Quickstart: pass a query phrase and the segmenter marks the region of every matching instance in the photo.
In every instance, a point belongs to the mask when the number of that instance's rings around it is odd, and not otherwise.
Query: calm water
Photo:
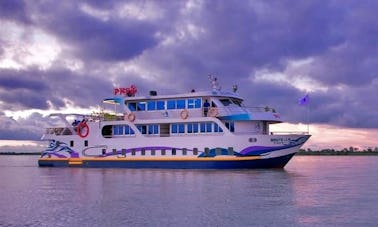
[[[0,226],[214,226],[378,226],[378,156],[356,157],[297,156],[282,170],[205,171],[191,170],[141,170],[117,169],[44,168],[36,167],[37,156],[0,156]]]

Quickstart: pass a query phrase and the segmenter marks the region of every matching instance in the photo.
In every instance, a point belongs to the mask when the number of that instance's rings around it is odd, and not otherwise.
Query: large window
[[[151,124],[147,125],[137,125],[138,130],[143,134],[154,135],[159,134],[159,125],[157,124]]]
[[[187,107],[188,109],[201,108],[201,100],[200,98],[197,98],[193,99],[188,99],[188,107]]]
[[[129,127],[131,126],[125,125],[114,125],[113,128],[113,135],[134,135],[135,133],[132,128]]]
[[[156,102],[157,106],[157,110],[165,110],[165,101],[163,100],[159,100]]]
[[[181,99],[177,100],[177,107],[175,108],[180,109],[185,109],[186,107],[185,99]]]
[[[131,111],[136,111],[137,108],[136,105],[137,107],[136,103],[128,103],[128,107],[130,110]]]
[[[179,124],[178,125],[178,132],[181,133],[185,133],[185,124],[181,123]]]
[[[167,100],[167,109],[175,109],[176,107],[176,100]]]
[[[152,111],[152,110],[156,110],[156,101],[148,101],[147,104],[147,110]]]
[[[159,125],[155,124],[150,124],[152,125],[148,125],[148,134],[159,134]]]
[[[188,99],[179,99],[157,100],[143,101],[127,103],[128,108],[132,111],[144,111],[165,110],[184,109],[188,108],[189,109],[201,108],[202,106],[201,107],[202,102],[200,98],[192,98]]]
[[[228,99],[220,99],[221,102],[224,106],[228,106],[233,103]]]
[[[137,111],[145,111],[146,109],[146,102],[142,101],[144,102],[138,102],[137,107]]]
[[[186,133],[190,134],[201,133],[222,133],[223,131],[221,127],[216,123],[212,122],[192,122],[188,123],[179,123],[171,124],[171,133],[174,134],[181,134]]]
[[[235,131],[234,122],[232,121],[227,121],[229,122],[225,122],[225,126],[231,131],[229,132],[234,132]]]
[[[223,132],[223,130],[218,124],[214,123],[214,132]]]

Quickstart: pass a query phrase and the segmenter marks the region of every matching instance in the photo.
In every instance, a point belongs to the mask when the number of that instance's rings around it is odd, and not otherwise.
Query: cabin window
[[[195,108],[201,108],[202,104],[201,106],[201,99],[197,98],[199,99],[195,99]]]
[[[223,132],[223,129],[216,123],[214,123],[214,132]]]
[[[195,98],[197,99],[188,99],[188,107],[187,107],[188,109],[201,108],[201,99],[199,98]]]
[[[224,106],[228,106],[233,103],[228,99],[220,99],[220,101]]]
[[[129,127],[131,126],[125,125],[113,125],[113,135],[133,135],[135,134],[134,130]]]
[[[161,154],[162,156],[166,155],[166,150],[164,149],[161,150]]]
[[[192,123],[188,123],[187,126],[187,133],[193,133],[193,124]]]
[[[237,105],[240,106],[241,106],[242,102],[241,100],[236,99],[232,99],[232,102]]]
[[[212,123],[208,122],[207,124],[206,122],[206,132],[212,132]]]
[[[228,147],[228,155],[233,155],[234,154],[233,147]]]
[[[130,111],[136,111],[137,107],[136,103],[128,103],[128,107]]]
[[[131,152],[134,157],[136,153],[136,150],[134,149],[132,149]]]
[[[231,131],[229,132],[234,132],[235,131],[234,122],[232,121],[228,121],[230,122],[225,122],[225,126]]]
[[[182,153],[183,155],[187,155],[187,148],[183,148],[182,151]]]
[[[87,147],[88,147],[88,140],[85,140],[84,142],[84,146]]]
[[[199,130],[198,123],[193,123],[193,133],[198,133]]]
[[[167,100],[167,109],[175,109],[176,107],[176,100]]]
[[[147,134],[147,126],[145,125],[137,125],[138,130],[142,133],[140,134]]]
[[[195,99],[188,99],[188,109],[192,109],[196,108],[195,105]]]
[[[148,134],[159,134],[159,125],[155,124],[150,124],[152,125],[148,125]]]
[[[156,101],[148,101],[147,104],[147,110],[151,111],[152,110],[156,110]]]
[[[73,147],[74,145],[74,141],[71,140],[70,143],[70,147]]]
[[[146,102],[142,101],[144,102],[138,102],[137,109],[137,111],[145,111],[146,109]]]
[[[172,155],[176,155],[176,148],[172,148]]]
[[[165,101],[163,100],[158,100],[156,103],[157,110],[165,110]]]
[[[177,100],[177,109],[185,109],[186,107],[185,103],[185,99],[179,99],[181,100]]]
[[[146,152],[145,153],[145,148],[142,148],[141,151],[141,155],[144,156]]]
[[[133,129],[131,128],[129,127],[131,126],[125,125],[125,135],[134,135],[135,133]]]
[[[177,127],[178,129],[178,125],[176,124],[172,124],[171,127],[171,133],[177,133],[178,132]]]
[[[155,156],[156,151],[154,150],[156,149],[152,149],[151,152],[151,156]]]
[[[200,124],[200,131],[201,133],[205,133],[206,131],[206,123],[202,122]]]
[[[113,135],[123,135],[124,133],[124,126],[122,125],[114,125],[113,128]]]
[[[178,124],[178,132],[181,133],[185,133],[185,124]]]

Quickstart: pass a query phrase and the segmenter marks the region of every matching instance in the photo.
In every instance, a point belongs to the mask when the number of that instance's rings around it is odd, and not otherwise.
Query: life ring
[[[127,117],[130,122],[133,122],[136,118],[136,116],[132,113],[130,113],[130,115],[129,113]]]
[[[188,110],[184,109],[186,110],[181,111],[180,113],[180,117],[185,120],[186,119],[188,118],[189,114]]]
[[[210,117],[214,117],[218,116],[219,112],[218,114],[218,109],[215,107],[211,107],[208,112],[208,114]]]
[[[77,134],[82,138],[84,138],[88,136],[89,134],[89,127],[85,121],[84,121],[80,123],[77,128]]]

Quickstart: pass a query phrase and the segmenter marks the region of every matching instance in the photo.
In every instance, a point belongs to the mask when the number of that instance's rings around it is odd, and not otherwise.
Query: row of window
[[[170,134],[181,134],[188,133],[186,134],[201,133],[222,133],[223,129],[216,123],[212,122],[193,122],[189,123],[174,123],[170,125]],[[149,124],[147,125],[135,125],[141,133],[145,135],[156,135],[160,134],[160,124]],[[112,129],[112,135],[135,135],[134,130],[128,125],[114,125]],[[235,129],[234,126],[234,122],[230,121],[231,122],[225,122],[225,126],[233,133]]]
[[[222,128],[216,123],[210,122],[202,122],[198,123],[197,122],[193,123],[179,123],[171,124],[171,133],[174,134],[181,134],[186,133],[190,134],[195,133],[210,133],[212,132],[219,133],[223,132]]]
[[[114,125],[113,128],[113,135],[134,135],[135,133],[133,129],[129,126],[127,125]]]
[[[172,156],[178,155],[182,155],[184,156],[189,155],[193,155],[197,156],[198,155],[200,151],[199,152],[198,148],[193,148],[193,150],[192,150],[185,148],[180,149],[174,148],[170,149],[158,149],[160,150],[152,149],[148,150],[149,154],[152,156],[159,155],[163,156],[168,155],[174,155]],[[146,149],[142,148],[139,152],[135,149],[131,149],[131,152],[126,152],[126,148],[121,150],[121,155],[125,156],[130,155],[134,156],[137,155],[145,156],[146,154]],[[226,153],[222,153],[222,152],[221,148],[216,148],[215,150],[215,154],[218,155],[224,155],[227,153],[229,155],[233,155],[234,151],[233,147],[229,147],[226,152]],[[205,157],[210,155],[210,149],[205,147],[204,151],[204,155]],[[105,155],[106,153],[106,149],[102,149],[102,154]],[[114,155],[116,155],[118,150],[114,149],[113,150]]]
[[[128,102],[127,105],[131,112],[132,111],[147,111],[162,110],[183,109],[190,109],[201,108],[202,104],[202,102],[200,98],[190,98],[188,99],[179,99],[157,100],[144,101],[136,102]]]

